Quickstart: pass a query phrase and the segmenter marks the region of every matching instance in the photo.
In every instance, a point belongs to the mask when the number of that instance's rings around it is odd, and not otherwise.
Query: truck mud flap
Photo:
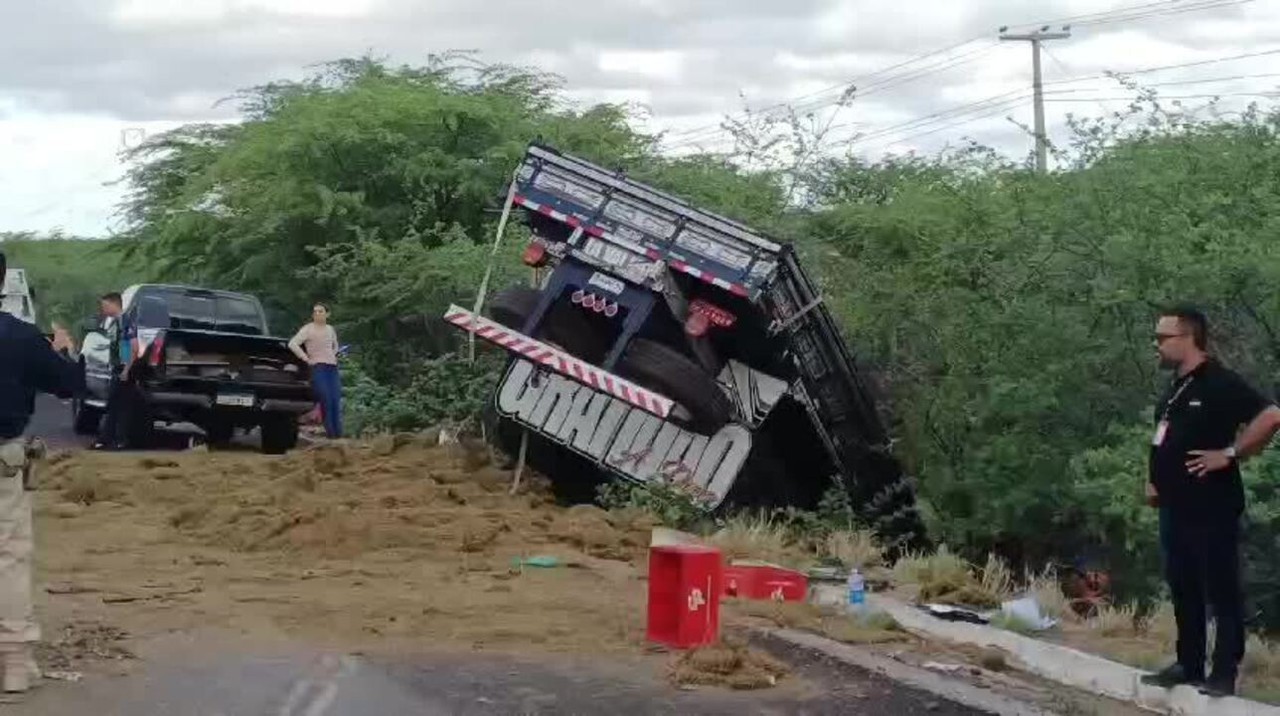
[[[746,427],[732,422],[710,436],[691,432],[617,397],[558,373],[548,373],[531,361],[518,358],[512,362],[497,391],[495,406],[499,416],[537,434],[540,438],[588,463],[592,469],[636,482],[663,480],[681,484],[709,510],[722,504],[752,457],[754,436]],[[553,475],[553,480],[568,479],[566,475]]]
[[[667,418],[673,410],[673,400],[582,360],[568,353],[456,305],[450,305],[443,318],[457,327],[523,358],[542,369],[552,371],[595,390],[609,395],[627,404],[641,409],[659,418]]]

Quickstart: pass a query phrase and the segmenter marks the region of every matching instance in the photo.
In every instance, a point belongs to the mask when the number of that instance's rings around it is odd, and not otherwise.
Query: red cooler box
[[[718,639],[722,572],[721,552],[713,548],[695,545],[652,546],[650,552],[648,589],[647,640],[682,649],[714,643]]]

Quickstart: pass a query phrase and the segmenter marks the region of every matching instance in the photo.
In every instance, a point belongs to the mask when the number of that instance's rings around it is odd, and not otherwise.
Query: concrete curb
[[[889,613],[904,628],[918,635],[1003,650],[1018,660],[1022,668],[1034,674],[1063,684],[1128,702],[1156,712],[1181,716],[1280,716],[1280,708],[1236,697],[1211,699],[1192,687],[1182,686],[1169,690],[1143,685],[1139,678],[1147,672],[1073,649],[994,627],[939,619],[915,607],[877,595],[868,595],[868,607]],[[844,596],[844,587],[821,585],[814,588],[814,601],[826,604],[842,604]]]
[[[940,699],[999,716],[1052,716],[1049,712],[959,680],[946,677],[924,669],[895,661],[849,645],[809,633],[786,629],[751,627],[750,632],[766,641],[780,641],[795,647],[820,654],[850,666],[881,675],[895,682],[932,694]]]

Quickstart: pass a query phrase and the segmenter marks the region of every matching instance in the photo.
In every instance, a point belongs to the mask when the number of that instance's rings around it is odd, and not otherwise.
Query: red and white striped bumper
[[[674,401],[575,357],[565,352],[456,305],[450,305],[443,318],[455,326],[583,384],[606,393],[662,418],[667,418],[674,406]]]

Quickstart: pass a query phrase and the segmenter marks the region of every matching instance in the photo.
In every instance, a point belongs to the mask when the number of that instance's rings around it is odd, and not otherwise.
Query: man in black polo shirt
[[[1202,692],[1217,696],[1233,694],[1245,643],[1239,548],[1240,523],[1245,501],[1238,461],[1262,452],[1280,426],[1280,409],[1208,354],[1208,322],[1203,314],[1189,307],[1166,310],[1158,320],[1154,341],[1163,366],[1176,372],[1171,385],[1157,406],[1150,461],[1148,498],[1166,512],[1166,577],[1172,593],[1178,630],[1177,662],[1161,672],[1143,677],[1145,683],[1167,687],[1185,683],[1203,684]],[[1206,599],[1218,623],[1211,675],[1204,680],[1206,648]]]

